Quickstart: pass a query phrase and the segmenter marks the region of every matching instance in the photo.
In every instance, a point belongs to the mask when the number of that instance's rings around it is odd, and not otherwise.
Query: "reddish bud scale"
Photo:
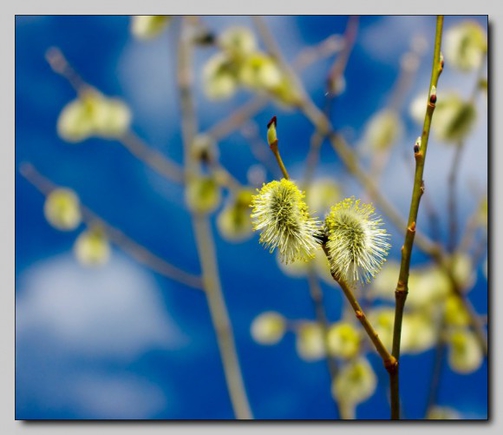
[[[276,128],[277,123],[277,119],[276,116],[273,116],[267,125],[267,128],[269,128],[273,123]]]

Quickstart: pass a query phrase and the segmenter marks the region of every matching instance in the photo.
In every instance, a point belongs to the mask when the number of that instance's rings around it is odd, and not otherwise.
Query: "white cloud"
[[[62,417],[100,419],[150,419],[167,409],[172,413],[175,403],[173,394],[165,378],[162,387],[155,385],[148,374],[141,370],[130,371],[131,364],[151,349],[171,350],[186,346],[188,339],[177,327],[166,312],[155,281],[136,264],[115,252],[109,264],[101,269],[84,269],[68,254],[42,261],[23,272],[17,281],[16,326],[16,418],[22,419]]]
[[[379,61],[396,65],[403,53],[410,49],[410,45],[414,37],[421,36],[434,35],[435,25],[435,18],[431,16],[386,16],[381,18],[374,24],[363,28],[359,40],[362,46],[372,58]]]
[[[155,385],[135,376],[129,375],[98,375],[94,373],[77,377],[71,385],[71,400],[77,405],[81,412],[91,416],[96,419],[146,419],[151,418],[167,407],[172,407],[174,403],[168,404],[164,393]]]
[[[27,270],[18,280],[18,292],[16,310],[17,339],[21,340],[33,333],[43,331],[45,339],[53,345],[63,347],[74,354],[114,357],[119,358],[132,358],[151,348],[176,348],[184,345],[186,338],[182,335],[166,312],[162,308],[163,304],[154,280],[137,266],[115,254],[108,265],[100,269],[86,269],[79,265],[70,254],[47,260]]]

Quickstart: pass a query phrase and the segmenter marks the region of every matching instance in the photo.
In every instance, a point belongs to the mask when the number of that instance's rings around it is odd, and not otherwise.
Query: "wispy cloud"
[[[155,281],[136,264],[116,254],[106,268],[95,270],[83,269],[69,254],[42,261],[22,274],[18,280],[16,312],[16,417],[23,419],[49,417],[55,412],[59,416],[67,414],[77,418],[152,418],[167,406],[166,385],[156,386],[149,379],[149,373],[138,371],[133,375],[126,368],[151,350],[172,350],[184,347],[190,341],[178,328],[165,310]]]

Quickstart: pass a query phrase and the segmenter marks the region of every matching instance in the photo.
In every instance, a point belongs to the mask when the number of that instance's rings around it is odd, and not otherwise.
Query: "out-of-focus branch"
[[[237,419],[253,419],[245,388],[239,362],[231,324],[225,303],[219,277],[217,258],[210,222],[207,216],[199,213],[192,213],[192,221],[198,254],[201,265],[204,285],[206,292],[209,309],[221,357],[228,390],[235,415]],[[192,94],[193,78],[192,62],[193,50],[193,41],[191,40],[190,17],[183,17],[178,49],[178,71],[177,75],[180,95],[182,125],[181,125],[184,149],[185,164],[186,170],[189,176],[198,172],[198,163],[190,152],[190,148],[197,133],[198,129],[194,103]]]
[[[81,203],[80,208],[83,219],[86,224],[97,223],[102,227],[110,240],[127,253],[139,262],[145,265],[154,271],[175,281],[197,290],[203,290],[201,278],[186,272],[174,266],[152,253],[146,248],[127,236],[121,231],[107,222],[93,211]],[[58,187],[47,178],[38,172],[36,168],[30,163],[23,163],[19,170],[21,174],[26,179],[38,190],[45,196],[49,195],[51,191]]]
[[[227,117],[223,119],[204,133],[216,141],[221,140],[239,128],[269,103],[269,99],[265,96],[256,96],[234,111]],[[341,49],[341,45],[337,38],[331,36],[316,46],[307,48],[300,53],[293,63],[295,70],[299,72],[313,63],[322,58],[332,55]]]
[[[342,51],[334,63],[327,76],[326,91],[326,95],[324,114],[327,119],[331,119],[331,114],[334,101],[338,94],[337,88],[343,78],[345,69],[355,42],[358,28],[358,17],[352,16],[349,20],[343,38],[344,42]],[[309,150],[307,155],[303,183],[307,187],[311,182],[314,175],[315,168],[318,162],[322,144],[326,136],[320,131],[317,128],[311,137]]]
[[[181,167],[161,153],[149,147],[135,134],[130,130],[116,140],[122,145],[133,155],[167,179],[174,182],[183,183],[184,179],[183,171]],[[59,48],[53,47],[46,51],[46,59],[53,70],[67,80],[79,95],[93,87],[85,82],[69,63]]]
[[[276,43],[267,48],[271,53],[275,55],[285,71],[292,76],[292,79],[299,87],[303,96],[303,102],[299,108],[323,137],[327,135],[334,150],[340,158],[348,171],[356,178],[369,194],[378,207],[400,231],[404,231],[407,226],[406,222],[375,184],[373,180],[359,162],[356,154],[341,135],[335,132],[330,122],[325,115],[312,101],[291,69],[285,63],[282,59],[281,53],[278,53]],[[416,233],[416,244],[426,253],[433,256],[438,256],[441,251],[441,246],[433,242],[423,234]],[[273,40],[272,36],[263,21],[260,17],[254,17],[257,23],[264,41],[269,41]]]

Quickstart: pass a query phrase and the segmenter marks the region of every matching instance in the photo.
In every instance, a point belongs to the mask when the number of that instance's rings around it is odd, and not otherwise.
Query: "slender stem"
[[[338,94],[333,92],[338,83],[342,78],[355,42],[358,25],[358,17],[349,17],[344,36],[344,48],[330,70],[327,79],[326,96],[324,112],[324,116],[330,120],[333,104],[335,99]],[[305,170],[303,183],[306,189],[313,178],[315,168],[318,162],[322,144],[327,135],[316,129],[311,138],[309,151],[306,160]]]
[[[162,154],[150,148],[135,134],[131,131],[128,131],[118,139],[119,143],[125,147],[128,151],[140,160],[169,180],[179,183],[184,183],[183,171],[180,166],[173,162]],[[80,94],[93,87],[83,80],[66,59],[64,55],[58,47],[51,47],[46,53],[46,59],[53,71],[60,75],[67,80],[77,93]]]
[[[204,133],[210,136],[216,141],[222,140],[241,126],[267,105],[269,98],[262,96],[256,96],[238,109],[233,111],[231,115],[223,119]],[[296,71],[300,71],[321,58],[329,56],[340,50],[340,45],[335,41],[333,37],[329,37],[317,46],[308,48],[302,51],[293,62],[295,67]]]
[[[381,341],[377,333],[369,321],[350,287],[344,280],[339,278],[336,274],[331,273],[333,279],[338,283],[350,305],[355,313],[356,317],[363,327],[381,358],[386,369],[390,373],[394,372],[397,367],[397,360],[389,352]],[[331,258],[325,243],[322,246],[327,258]]]
[[[431,198],[430,191],[425,191],[422,200],[423,207],[428,220],[429,228],[429,233],[435,242],[440,243],[440,238],[439,215],[437,211],[432,203]],[[410,161],[409,157],[410,155],[410,151],[403,154],[405,160],[405,164],[411,175],[413,176],[415,170],[414,163]]]
[[[275,157],[279,167],[282,173],[284,178],[288,180],[290,178],[287,170],[281,157],[278,146],[278,142],[277,140],[271,144],[270,148]]]
[[[449,252],[453,252],[456,245],[455,235],[456,236],[458,226],[456,212],[456,203],[455,186],[457,179],[458,170],[460,163],[461,154],[464,148],[465,141],[460,141],[456,144],[455,153],[448,180],[449,184],[449,200],[448,207],[450,228],[448,248]],[[485,62],[481,62],[477,75],[476,81],[468,101],[470,104],[474,104],[479,93],[480,89],[479,83],[483,76],[485,71]],[[460,246],[462,250],[465,246],[465,239],[462,239]],[[465,231],[465,237],[470,236],[470,231]],[[477,207],[476,216],[479,209]]]
[[[272,174],[273,178],[280,178],[280,171],[278,167],[274,162],[272,158],[269,147],[259,135],[259,129],[255,121],[249,121],[241,130],[241,134],[247,139],[250,145],[250,149],[255,158]]]
[[[435,350],[435,355],[427,402],[425,413],[425,418],[430,410],[437,403],[439,388],[440,390],[441,377],[441,373],[444,365],[446,348],[444,340],[444,332],[446,325],[444,311],[445,304],[440,307],[440,318],[437,327],[437,340]]]
[[[462,152],[464,148],[464,142],[462,141],[455,145],[455,152],[448,177],[448,208],[449,230],[448,242],[447,247],[447,251],[451,253],[454,251],[456,244],[456,237],[458,229],[457,210],[457,197],[455,189],[456,188],[457,176],[459,172],[459,168]]]
[[[59,48],[55,47],[52,47],[47,50],[46,55],[46,59],[53,71],[59,74],[67,80],[77,93],[79,93],[83,90],[89,86],[72,67],[67,60]]]
[[[237,419],[252,419],[252,415],[243,381],[231,324],[223,296],[216,259],[217,259],[210,222],[206,215],[194,213],[192,217],[192,224],[194,229],[197,251],[201,264],[204,286],[206,292],[210,314],[213,324],[222,360],[224,373],[233,409]],[[195,108],[191,90],[192,86],[192,41],[190,40],[189,17],[183,18],[178,55],[178,80],[180,95],[182,122],[182,132],[186,169],[190,173],[198,172],[197,163],[192,157],[190,151],[190,146],[197,132],[197,121],[195,115]]]
[[[349,172],[355,176],[355,177],[369,194],[377,206],[396,228],[402,231],[408,226],[401,215],[396,209],[388,200],[365,170],[359,163],[357,157],[341,135],[333,133],[329,136],[332,146],[346,166]],[[428,238],[424,234],[417,232],[415,240],[417,245],[424,252],[432,256],[438,256],[442,251],[442,247]]]
[[[267,104],[268,100],[265,96],[257,96],[246,103],[236,110],[233,110],[231,115],[225,118],[207,130],[204,134],[210,136],[213,140],[218,141],[223,139],[238,128],[252,117],[256,113],[260,111]]]
[[[405,229],[407,225],[403,218],[381,192],[365,169],[361,166],[355,153],[351,147],[346,143],[343,137],[335,132],[330,122],[324,114],[312,101],[293,72],[283,60],[281,54],[274,40],[272,35],[268,30],[266,25],[260,17],[254,17],[255,21],[264,41],[268,44],[268,48],[270,52],[278,61],[289,75],[298,88],[303,97],[303,101],[299,108],[302,112],[312,123],[321,135],[327,135],[334,149],[347,169],[360,183],[369,193],[382,212],[387,215],[391,222],[401,231]],[[416,233],[416,244],[426,253],[433,256],[438,256],[442,251],[441,246],[431,240],[423,234]]]
[[[477,230],[479,226],[480,218],[480,212],[481,208],[487,200],[485,196],[481,198],[474,211],[468,220],[463,231],[463,236],[459,244],[458,252],[467,252],[470,248],[474,241]]]
[[[358,25],[358,17],[350,17],[345,31],[343,49],[331,68],[327,77],[325,106],[324,111],[325,116],[330,119],[334,100],[338,94],[334,92],[339,81],[342,77],[355,41]],[[323,294],[318,282],[316,271],[311,265],[308,270],[308,279],[311,298],[315,307],[316,317],[323,330],[327,364],[331,379],[332,385],[338,372],[338,367],[336,361],[330,356],[328,341],[328,324],[323,303]],[[306,161],[305,170],[302,184],[304,189],[308,190],[314,177],[314,173],[317,165],[322,144],[326,136],[316,130],[311,137],[309,152]],[[339,417],[345,419],[354,418],[354,407],[350,406],[351,412],[348,412],[348,407],[341,404],[334,398],[334,402],[338,410]]]
[[[358,29],[359,16],[351,16],[348,20],[344,35],[344,45],[343,49],[330,69],[327,79],[327,92],[331,98],[333,97],[339,82],[342,78],[355,42]]]
[[[119,143],[121,144],[134,156],[168,180],[182,184],[184,183],[184,176],[183,169],[177,164],[173,162],[161,153],[151,148],[142,141],[136,134],[131,131],[129,131],[119,139]]]
[[[146,248],[127,236],[121,231],[107,222],[93,211],[81,203],[80,208],[83,219],[86,224],[98,223],[103,228],[109,239],[139,262],[160,274],[194,289],[203,290],[201,278],[188,273],[174,266],[152,253]],[[20,167],[20,173],[38,190],[46,196],[52,191],[58,187],[48,179],[37,171],[37,169],[30,163],[23,163]]]
[[[412,195],[405,239],[402,249],[401,265],[395,295],[396,304],[395,309],[395,319],[393,331],[393,337],[392,354],[398,363],[400,359],[400,344],[402,324],[405,302],[408,290],[408,282],[411,256],[416,230],[416,225],[420,199],[424,190],[423,174],[432,117],[435,108],[436,94],[434,98],[429,95],[421,140],[420,149],[415,153],[416,167]],[[439,76],[443,67],[440,63],[440,51],[443,26],[443,16],[438,16],[437,21],[430,84],[430,93],[436,88]],[[390,375],[391,403],[391,419],[400,419],[399,373],[399,364],[396,371]]]
[[[332,385],[336,377],[338,370],[338,366],[336,361],[330,354],[328,341],[329,323],[324,307],[323,300],[323,293],[318,280],[315,270],[311,263],[308,269],[308,281],[310,296],[314,306],[315,314],[316,319],[322,330],[327,365]],[[339,415],[341,415],[341,411],[338,402],[334,399],[336,409]]]
[[[407,92],[413,82],[414,77],[420,64],[419,54],[412,43],[412,49],[402,56],[398,76],[393,86],[387,105],[387,110],[398,112],[402,104],[404,99],[407,95]],[[392,145],[371,154],[372,156],[370,175],[378,183],[389,161],[393,147]],[[407,152],[407,157],[410,155]]]

